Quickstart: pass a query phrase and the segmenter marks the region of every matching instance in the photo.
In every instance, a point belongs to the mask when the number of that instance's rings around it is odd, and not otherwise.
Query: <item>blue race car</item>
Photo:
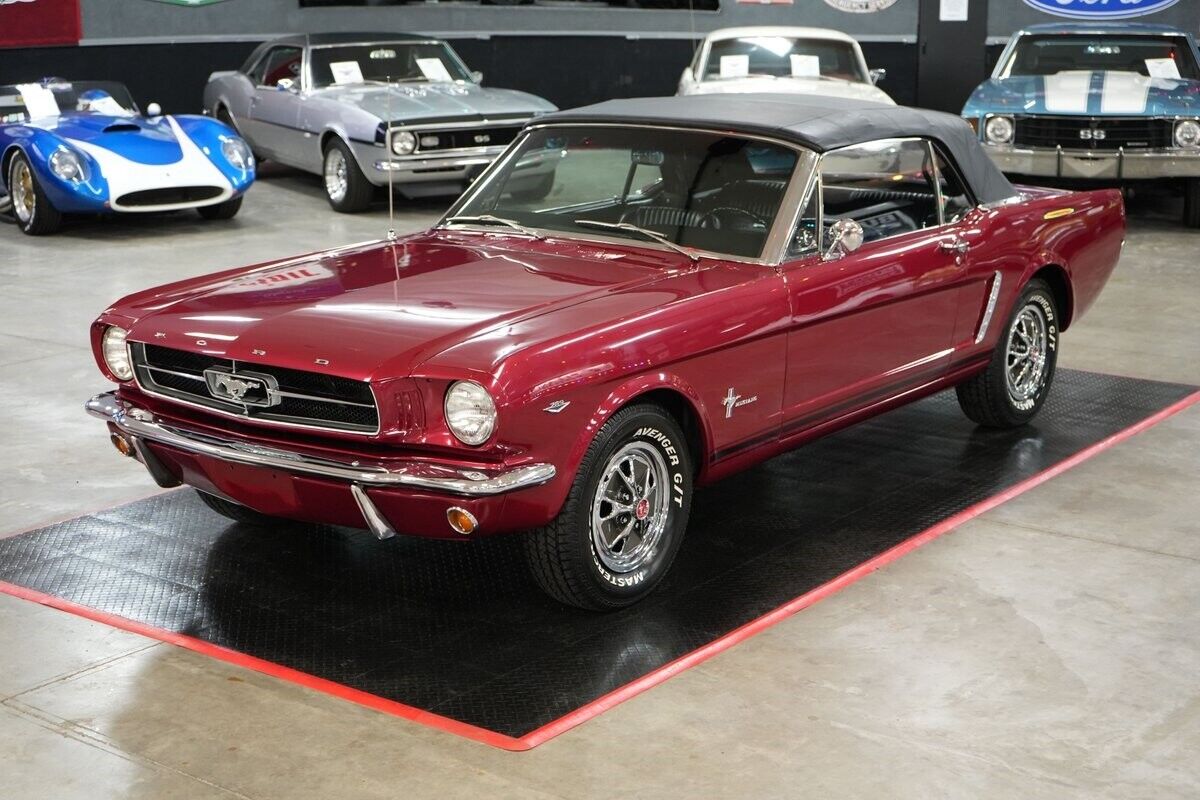
[[[195,208],[204,219],[230,219],[239,211],[243,195],[255,178],[255,163],[250,148],[230,127],[204,116],[162,116],[154,103],[143,116],[122,83],[45,80],[38,83],[0,86],[0,179],[7,196],[0,192],[0,212],[10,213],[25,234],[50,234],[59,228],[66,213],[151,212]]]
[[[1066,182],[1122,186],[1152,181],[1184,190],[1184,224],[1200,228],[1200,54],[1195,36],[1186,30],[1163,25],[1082,22],[1036,25],[1015,33],[1003,52],[990,79],[976,88],[961,113],[976,130],[986,151],[1005,173]]]

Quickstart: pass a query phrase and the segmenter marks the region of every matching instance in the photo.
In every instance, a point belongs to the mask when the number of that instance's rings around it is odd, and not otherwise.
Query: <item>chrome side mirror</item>
[[[156,102],[152,102],[148,104],[146,111],[148,117],[157,117],[162,115],[162,110],[160,105]]]
[[[823,260],[835,260],[855,251],[864,243],[864,233],[860,224],[853,219],[839,219],[832,223],[828,231],[829,244],[823,256]]]
[[[869,76],[871,84],[877,84],[885,79],[887,75],[887,70],[883,68],[869,69]]]
[[[470,79],[477,84],[482,84],[484,76],[483,72],[476,70],[472,70],[469,74]]]
[[[291,78],[280,78],[276,83],[277,90],[282,91],[293,92],[297,90],[297,84],[295,80]]]

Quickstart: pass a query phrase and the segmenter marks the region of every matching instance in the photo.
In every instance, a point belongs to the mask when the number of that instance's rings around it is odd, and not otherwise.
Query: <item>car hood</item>
[[[275,366],[320,371],[363,381],[405,377],[430,357],[477,334],[663,278],[663,263],[674,258],[637,248],[598,247],[579,242],[534,242],[526,238],[433,230],[392,244],[379,243],[317,254],[160,287],[124,299],[105,314],[109,321],[131,320],[129,340]]]
[[[1200,81],[1168,78],[1152,78],[1133,72],[1073,70],[1046,76],[1019,76],[991,79],[980,85],[970,98],[964,111],[964,116],[977,116],[987,113],[1032,113],[1096,115],[1155,116],[1200,113]]]
[[[88,113],[67,113],[59,116],[37,120],[36,126],[50,132],[63,139],[95,146],[115,153],[129,160],[144,164],[170,164],[180,160],[183,154],[167,116],[148,118],[136,115],[122,116]]]
[[[879,88],[871,84],[837,79],[747,77],[704,81],[690,86],[689,94],[762,93],[788,93],[821,95],[894,104],[893,100]]]
[[[318,90],[314,95],[357,107],[383,120],[416,122],[427,119],[532,115],[557,110],[554,105],[535,95],[508,89],[487,88],[474,84],[442,83],[404,83],[391,86],[335,86]]]

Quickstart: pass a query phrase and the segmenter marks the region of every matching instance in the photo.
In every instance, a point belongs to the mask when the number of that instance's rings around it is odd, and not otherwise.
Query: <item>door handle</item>
[[[964,254],[968,251],[970,246],[967,241],[960,239],[954,239],[950,240],[941,240],[938,245],[942,250],[960,255]]]

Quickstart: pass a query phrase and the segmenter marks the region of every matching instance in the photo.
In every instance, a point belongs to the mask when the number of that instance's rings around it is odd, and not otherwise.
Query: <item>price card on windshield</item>
[[[18,84],[17,87],[29,119],[36,119],[51,116],[57,116],[60,112],[55,96],[51,90],[39,84]]]
[[[363,77],[360,66],[357,61],[341,61],[329,63],[330,68],[335,84],[354,84],[363,82]]]
[[[817,55],[791,54],[790,59],[791,75],[798,77],[820,77],[820,59]]]
[[[443,62],[438,58],[435,57],[431,58],[416,58],[417,65],[426,79],[433,81],[441,81],[448,82],[453,81]]]
[[[746,77],[749,73],[749,55],[741,54],[743,55],[731,55],[721,56],[719,65],[720,69],[720,76],[723,78],[729,78]]]
[[[1153,78],[1161,78],[1180,79],[1181,76],[1179,72],[1177,63],[1171,58],[1151,58],[1145,61],[1149,76]]]

